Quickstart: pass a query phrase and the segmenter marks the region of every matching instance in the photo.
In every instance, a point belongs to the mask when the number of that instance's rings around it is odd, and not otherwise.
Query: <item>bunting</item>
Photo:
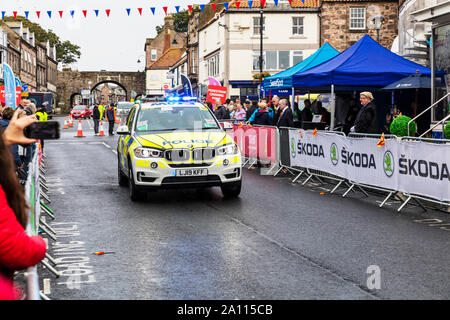
[[[27,19],[28,19],[29,13],[29,11],[26,11],[24,12]]]
[[[223,3],[224,6],[227,11],[229,7],[229,3]]]
[[[278,6],[278,0],[274,0],[275,6]]]
[[[236,2],[235,4],[237,9],[238,11],[240,7],[240,2]]]
[[[5,17],[6,12],[4,11],[0,12],[2,13],[2,19],[6,18]]]
[[[58,12],[60,16],[61,19],[63,15],[63,11],[61,10],[59,11]]]
[[[111,10],[110,9],[107,9],[105,10],[107,17],[109,17]]]
[[[17,18],[17,11],[13,11],[14,20],[15,19]]]
[[[94,11],[96,15],[97,18],[99,14],[99,10],[95,9],[97,10],[94,10]]]
[[[83,14],[86,19],[87,16],[87,10],[82,10]]]
[[[211,5],[214,12],[216,11],[216,5],[217,4],[213,3]]]
[[[192,12],[192,5],[188,5],[188,9],[191,14]]]
[[[155,9],[156,8],[152,7],[150,8],[153,14],[154,16],[155,14]]]
[[[70,14],[72,17],[73,18],[74,18],[74,14],[75,12],[76,11],[72,10],[71,9]]]
[[[264,8],[266,3],[266,0],[261,0],[261,4],[262,8]]]
[[[42,13],[40,11],[36,11],[36,14],[39,20],[40,17],[40,13]]]
[[[249,8],[252,8],[253,2],[254,1],[248,1]]]
[[[180,8],[180,6],[175,6],[175,8],[178,15]]]
[[[205,4],[201,4],[200,7],[200,8],[203,13],[205,6]]]
[[[127,15],[130,16],[131,9],[129,8],[127,8],[126,11],[127,11]]]
[[[167,16],[167,12],[168,8],[166,5],[164,8],[163,6],[163,9],[165,13],[166,17]]]
[[[47,11],[47,13],[50,19],[51,19],[52,11]]]
[[[142,15],[142,8],[138,8],[139,15]]]

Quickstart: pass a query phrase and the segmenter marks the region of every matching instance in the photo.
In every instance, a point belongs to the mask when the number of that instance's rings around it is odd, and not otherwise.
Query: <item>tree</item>
[[[171,15],[174,19],[174,28],[176,32],[187,32],[188,23],[189,15],[189,11],[187,10],[183,10],[176,14]],[[163,26],[156,26],[157,35],[158,34],[163,30]]]
[[[45,43],[49,40],[50,45],[56,47],[56,59],[58,63],[69,64],[77,62],[81,55],[80,48],[78,45],[73,44],[69,41],[62,42],[58,36],[51,30],[46,31],[38,24],[32,22],[22,16],[17,16],[16,20],[13,16],[5,17],[4,21],[22,22],[25,28],[28,28],[31,32],[35,34],[35,40],[41,43]]]

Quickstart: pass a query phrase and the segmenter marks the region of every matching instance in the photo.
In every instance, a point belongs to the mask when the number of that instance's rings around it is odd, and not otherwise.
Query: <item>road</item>
[[[83,127],[84,138],[75,138],[77,127],[62,129],[61,140],[45,142],[46,174],[55,220],[45,219],[57,232],[57,241],[49,240],[49,252],[58,262],[57,270],[62,273],[58,279],[46,269],[39,268],[41,289],[53,300],[133,299],[147,300],[202,299],[448,299],[450,295],[450,255],[449,251],[450,221],[449,215],[439,211],[421,212],[419,207],[409,206],[400,215],[395,211],[399,204],[389,203],[383,210],[376,206],[381,197],[364,198],[361,193],[354,193],[347,198],[341,198],[342,192],[330,195],[322,186],[291,184],[292,176],[284,175],[277,177],[260,175],[258,171],[244,170],[242,192],[239,199],[224,200],[219,188],[200,190],[174,190],[151,193],[146,202],[134,203],[129,200],[127,188],[117,184],[117,136],[94,137],[92,120],[84,120]],[[368,287],[368,281],[375,273],[380,276],[379,288]],[[91,253],[102,250],[111,253],[99,256]],[[63,124],[64,118],[56,118]]]

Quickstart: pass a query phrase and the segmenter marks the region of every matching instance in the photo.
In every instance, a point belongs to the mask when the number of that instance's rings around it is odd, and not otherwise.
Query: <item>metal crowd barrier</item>
[[[397,211],[400,212],[406,205],[410,200],[412,200],[418,203],[420,203],[419,199],[420,200],[430,202],[441,205],[447,207],[447,211],[450,212],[450,202],[436,200],[425,196],[414,194],[406,193],[402,193],[407,197],[406,199],[402,199],[402,201],[404,201]],[[420,141],[428,143],[445,144],[450,144],[450,139],[439,139],[429,138],[413,137],[408,136],[400,138],[403,141]],[[421,205],[424,209],[425,210],[426,210],[423,205]]]
[[[45,172],[45,160],[46,156],[42,153],[39,142],[35,149],[35,153],[29,166],[28,175],[25,187],[25,196],[30,208],[29,212],[28,223],[26,231],[28,235],[33,236],[43,233],[47,235],[52,239],[56,241],[56,233],[45,221],[41,213],[48,215],[51,219],[55,219],[54,212],[49,208],[47,204],[51,203],[49,196],[42,189],[48,190],[44,176]],[[27,268],[25,273],[26,297],[27,300],[41,300],[39,299],[50,300],[39,288],[39,278],[37,270],[37,266]],[[46,261],[49,260],[56,266],[55,260],[46,252],[45,258],[40,263],[56,276],[59,277],[59,272]],[[44,201],[48,202],[45,205]]]

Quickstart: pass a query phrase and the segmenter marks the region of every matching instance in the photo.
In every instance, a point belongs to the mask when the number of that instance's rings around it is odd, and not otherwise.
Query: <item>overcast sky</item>
[[[154,37],[156,33],[155,26],[163,24],[165,14],[162,7],[168,6],[168,13],[176,13],[174,6],[179,5],[181,10],[186,9],[188,4],[195,4],[208,3],[208,0],[126,0],[122,1],[112,0],[1,0],[1,11],[7,11],[6,15],[13,15],[12,11],[18,11],[18,15],[25,16],[24,11],[30,11],[29,20],[40,24],[46,30],[52,29],[63,41],[67,40],[81,47],[81,56],[77,64],[71,66],[81,71],[98,71],[103,69],[113,71],[135,71],[144,69],[144,49],[145,39]],[[109,19],[105,12],[106,8],[111,10]],[[155,16],[151,12],[150,7],[156,7]],[[51,9],[52,15],[51,20],[46,13]],[[70,14],[70,10],[75,10],[74,19]],[[83,14],[82,10],[88,10],[86,19]],[[41,11],[40,19],[37,18],[36,11]],[[137,8],[143,8],[141,17]],[[99,16],[96,17],[94,10],[99,10]],[[131,9],[130,17],[127,14],[127,8]],[[58,12],[64,10],[62,19]],[[137,63],[138,59],[142,60],[141,65]]]

